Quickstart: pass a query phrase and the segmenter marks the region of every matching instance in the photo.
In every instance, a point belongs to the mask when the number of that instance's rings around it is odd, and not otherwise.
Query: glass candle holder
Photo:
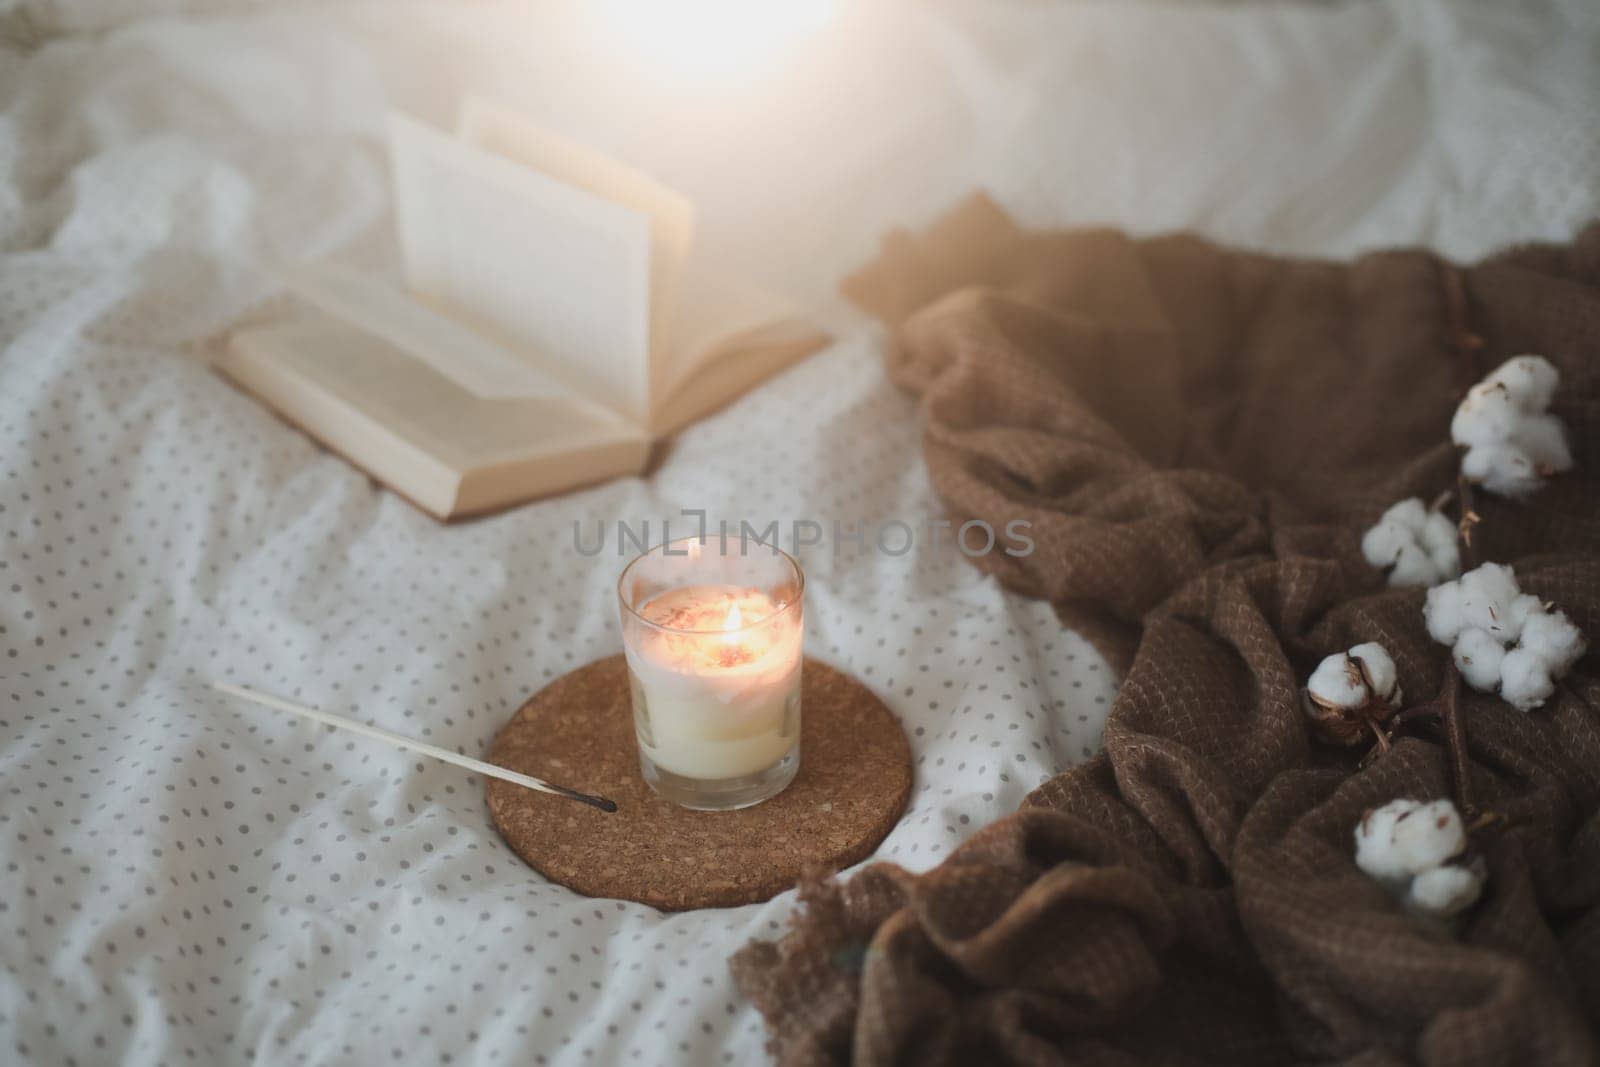
[[[617,586],[642,776],[659,795],[682,806],[702,810],[726,810],[754,805],[782,791],[799,772],[804,578],[798,563],[784,552],[756,542],[690,538],[663,544],[638,557],[624,569]]]

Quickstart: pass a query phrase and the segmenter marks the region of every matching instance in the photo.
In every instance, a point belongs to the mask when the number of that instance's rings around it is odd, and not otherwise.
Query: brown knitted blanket
[[[1026,234],[981,198],[921,236],[892,235],[880,259],[846,283],[847,294],[895,328],[892,376],[920,396],[928,467],[954,519],[1031,520],[1036,553],[982,561],[1012,590],[1049,600],[1125,673],[1100,756],[1060,774],[925,875],[878,863],[846,881],[809,886],[792,932],[735,956],[736,979],[765,1015],[783,1063],[1279,1063],[1586,1064],[1595,1061],[1600,992],[1600,684],[1591,655],[1543,707],[1525,715],[1491,695],[1456,690],[1449,652],[1424,631],[1421,588],[1391,590],[1359,554],[1359,535],[1392,502],[1453,490],[1458,462],[1447,425],[1467,387],[1514,353],[1543,353],[1563,373],[1554,408],[1572,430],[1576,467],[1521,503],[1476,494],[1472,555],[1514,564],[1523,589],[1555,601],[1600,646],[1600,225],[1565,246],[1521,247],[1462,268],[1422,251],[1381,252],[1341,265],[1226,250],[1187,235],[1137,241],[1109,231]],[[1501,820],[1472,834],[1490,869],[1484,896],[1453,932],[1408,913],[1353,864],[1352,828],[1364,810],[1397,797],[1446,797]],[[1381,757],[1318,743],[1300,706],[1299,688],[1321,656],[1373,639],[1392,652],[1410,705],[1435,700],[1454,714],[1416,717]]]

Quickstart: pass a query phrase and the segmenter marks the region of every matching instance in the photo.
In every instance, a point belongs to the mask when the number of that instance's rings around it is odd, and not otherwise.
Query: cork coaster
[[[589,664],[552,682],[522,706],[491,744],[488,761],[615,800],[615,814],[492,779],[487,782],[487,801],[495,825],[516,853],[547,877],[589,896],[629,899],[665,910],[734,906],[763,901],[796,884],[803,871],[839,869],[868,856],[900,818],[911,792],[910,746],[894,716],[865,686],[839,671],[808,657],[802,675],[801,767],[793,783],[781,794],[751,808],[726,812],[690,812],[657,797],[640,776],[624,656],[618,655]]]

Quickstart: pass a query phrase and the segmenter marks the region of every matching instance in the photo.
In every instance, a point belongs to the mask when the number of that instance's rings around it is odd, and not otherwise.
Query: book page
[[[478,97],[467,97],[462,106],[457,130],[465,141],[591,193],[640,212],[650,217],[652,278],[651,298],[652,388],[658,389],[676,302],[683,265],[689,254],[694,225],[694,207],[686,197],[623,163],[541,127],[517,113]]]
[[[307,313],[284,323],[236,333],[219,368],[255,392],[285,416],[407,496],[442,516],[527,498],[608,477],[636,472],[647,459],[650,443],[642,429],[611,410],[566,394],[484,400],[392,343],[333,316],[307,309]],[[475,485],[474,500],[460,494]]]
[[[733,277],[720,275],[692,261],[685,272],[673,316],[663,383],[655,390],[655,401],[658,405],[668,396],[693,387],[689,380],[709,361],[716,359],[738,335],[769,328],[796,317],[796,310],[790,303]]]
[[[581,396],[574,386],[559,379],[555,373],[520,358],[502,346],[421,303],[390,284],[347,267],[327,262],[297,267],[284,272],[283,279],[292,293],[323,311],[394,344],[481,399]]]
[[[398,227],[409,287],[453,316],[501,341],[531,363],[546,362],[590,396],[644,425],[648,416],[650,372],[651,237],[649,216],[455,139],[399,114],[390,120]]]
[[[658,437],[669,436],[689,423],[703,417],[828,343],[828,334],[800,319],[788,319],[771,326],[738,333],[715,346],[678,389],[656,404],[652,412],[651,432]]]

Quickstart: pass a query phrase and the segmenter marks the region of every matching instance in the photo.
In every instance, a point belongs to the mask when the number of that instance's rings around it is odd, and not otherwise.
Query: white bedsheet
[[[915,521],[938,513],[921,466],[912,404],[883,380],[876,330],[845,317],[837,345],[679,438],[656,472],[458,527],[439,526],[287,428],[203,367],[219,333],[274,295],[267,267],[353,245],[381,258],[387,195],[376,135],[386,102],[442,119],[464,87],[492,93],[654,170],[701,200],[707,247],[766,281],[819,301],[892,222],[918,223],[980,183],[1027,222],[1197,228],[1222,239],[1301,253],[1342,254],[1381,243],[1423,242],[1464,257],[1516,238],[1562,238],[1600,208],[1600,23],[1591,4],[1419,1],[1403,5],[883,4],[843,16],[797,71],[724,97],[703,96],[697,122],[664,119],[672,92],[619,89],[585,62],[561,20],[502,5],[366,4],[151,20],[0,57],[0,1061],[77,1062],[744,1063],[759,1059],[764,1036],[724,966],[741,942],[778,933],[793,895],[749,908],[671,916],[550,886],[506,851],[488,822],[479,784],[453,770],[216,699],[200,683],[222,675],[477,754],[524,696],[558,674],[618,648],[611,588],[621,560],[576,555],[572,522],[658,519],[695,506],[734,520]],[[888,558],[808,550],[808,650],[869,682],[904,720],[918,763],[913,807],[879,855],[921,869],[1096,744],[1112,688],[1102,664],[1043,607],[1004,594],[951,551]]]

